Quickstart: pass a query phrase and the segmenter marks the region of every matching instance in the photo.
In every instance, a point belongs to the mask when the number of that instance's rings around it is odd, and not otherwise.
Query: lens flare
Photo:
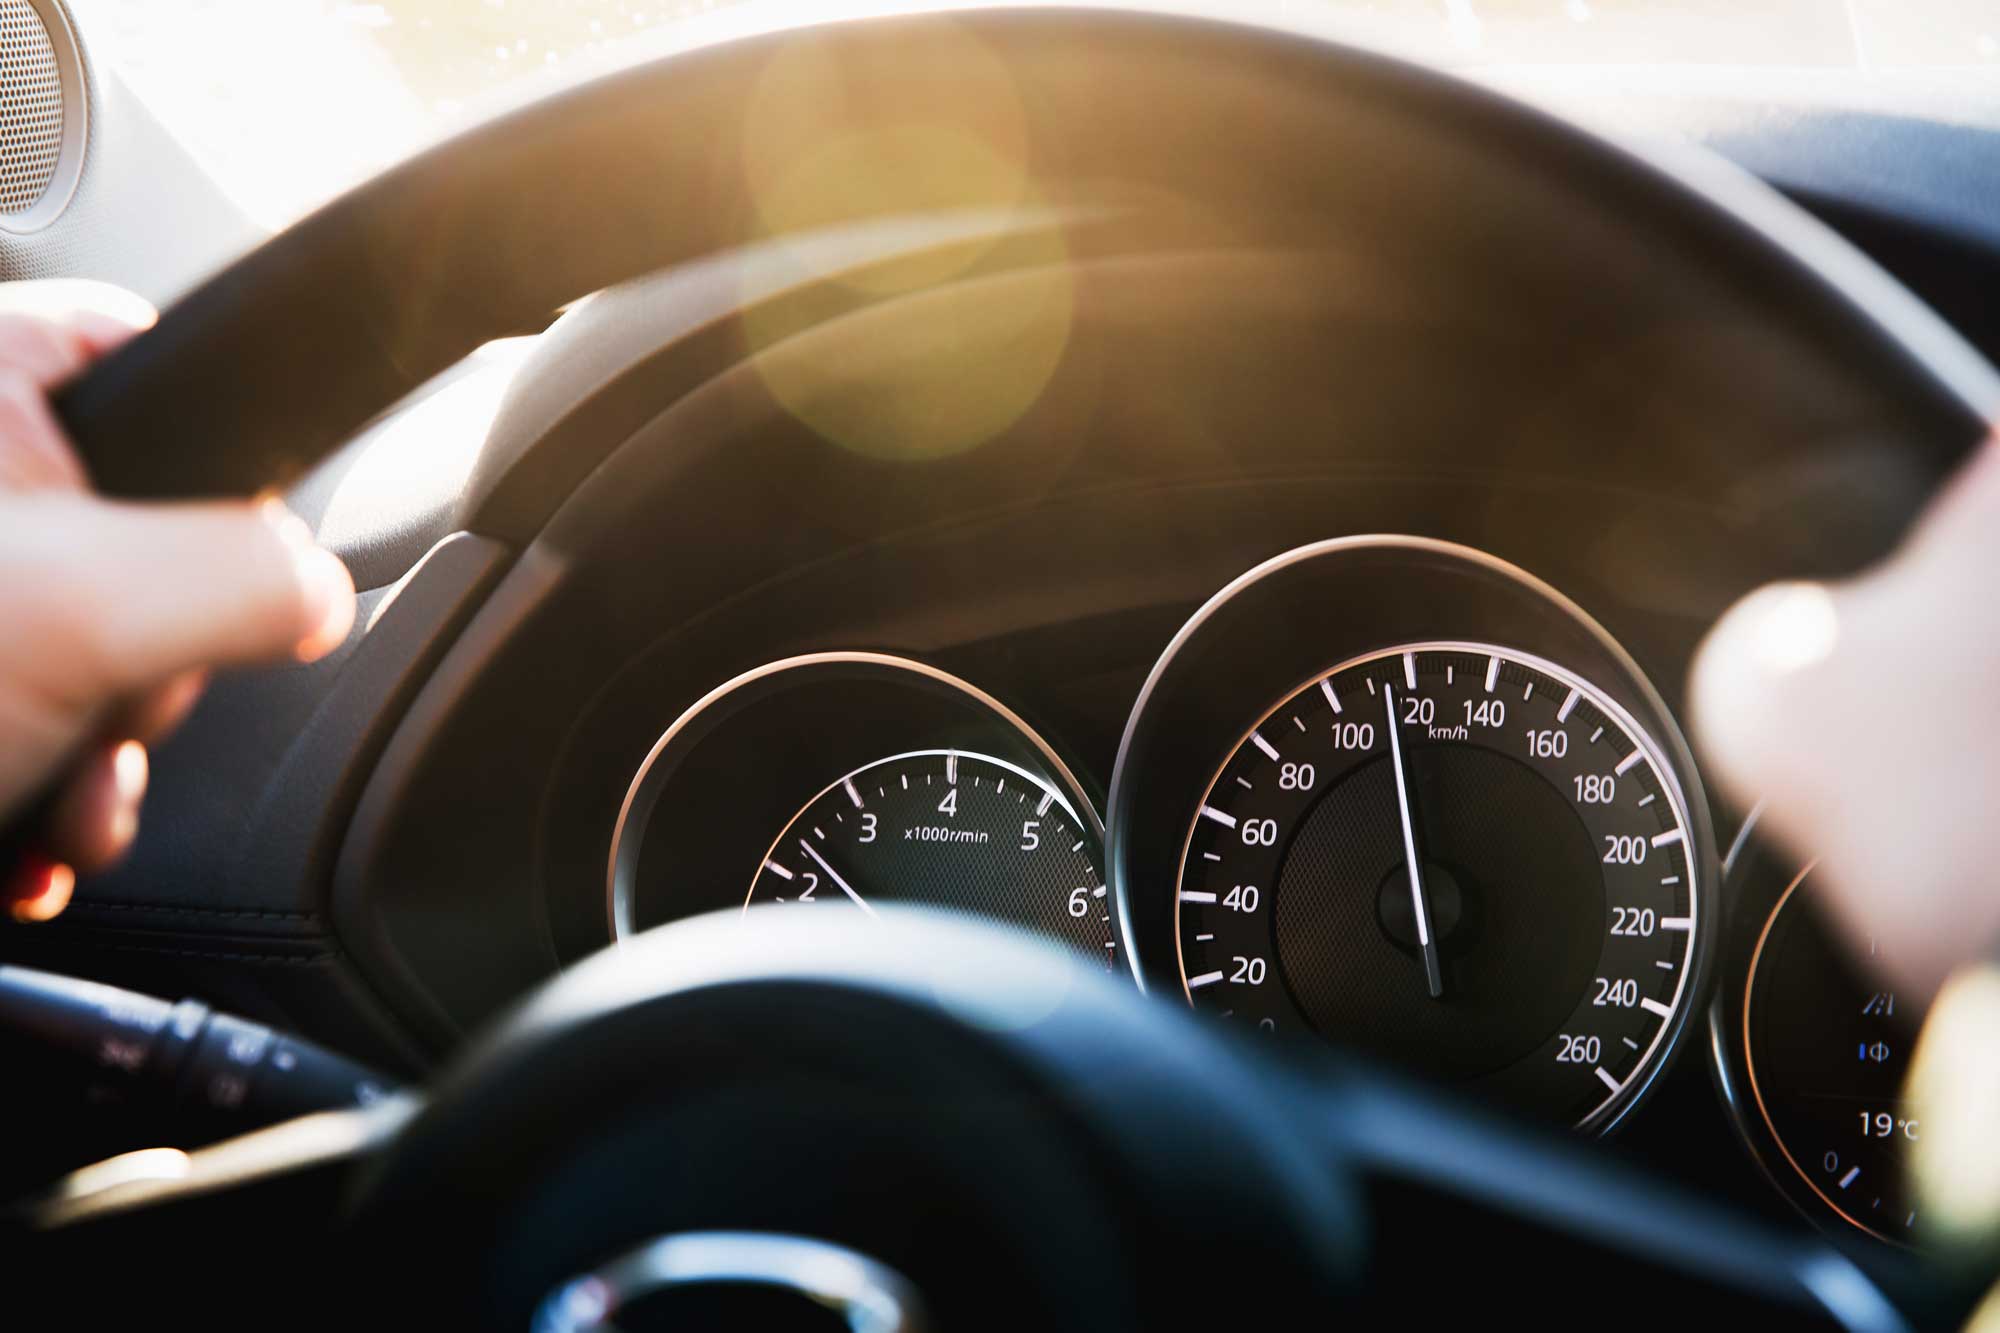
[[[950,457],[990,441],[1018,421],[1038,399],[1063,359],[1073,319],[1073,289],[1064,246],[1033,180],[1027,119],[1014,78],[1002,60],[959,25],[939,19],[892,43],[846,44],[824,32],[806,32],[782,46],[765,68],[748,113],[742,169],[758,230],[796,255],[802,277],[845,289],[864,306],[820,335],[792,341],[801,328],[797,305],[753,306],[743,322],[751,352],[768,388],[786,410],[823,438],[866,457],[910,461]],[[963,232],[947,244],[914,244],[894,261],[827,270],[809,239],[853,226],[969,216],[997,220],[975,237]],[[930,317],[914,318],[897,301],[936,300],[943,288],[966,281],[980,282],[977,298],[924,307]]]

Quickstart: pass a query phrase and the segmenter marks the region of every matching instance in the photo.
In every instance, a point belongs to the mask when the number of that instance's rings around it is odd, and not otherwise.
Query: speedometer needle
[[[830,865],[811,844],[801,838],[800,846],[809,858],[817,864],[847,896],[853,903],[871,916],[878,915],[860,896]]]
[[[1422,954],[1430,997],[1441,998],[1443,987],[1438,950],[1432,935],[1428,902],[1423,886],[1415,839],[1410,795],[1401,752],[1393,687],[1385,681],[1383,691],[1387,707],[1387,728],[1390,744],[1399,812],[1418,941]]]

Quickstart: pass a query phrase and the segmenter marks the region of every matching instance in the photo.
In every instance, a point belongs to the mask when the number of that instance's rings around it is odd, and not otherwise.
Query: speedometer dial
[[[1647,1074],[1687,999],[1700,901],[1686,809],[1660,746],[1606,692],[1557,664],[1505,646],[1428,640],[1381,649],[1339,665],[1269,708],[1216,772],[1190,822],[1177,893],[1181,981],[1195,1006],[1271,1031],[1309,1031],[1464,1084],[1531,1113],[1583,1126],[1603,1119]]]

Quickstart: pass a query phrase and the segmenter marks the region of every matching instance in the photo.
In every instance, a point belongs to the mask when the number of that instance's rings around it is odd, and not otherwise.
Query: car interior
[[[933,3],[716,7],[581,76],[543,83],[266,234],[97,50],[91,0],[1,0],[0,278],[99,277],[159,301],[160,322],[58,392],[55,407],[100,491],[129,501],[279,494],[352,571],[361,609],[344,645],[317,663],[226,673],[161,747],[137,844],[50,923],[0,925],[0,1056],[15,1133],[0,1158],[11,1327],[649,1328],[949,1329],[1469,1325],[1915,1329],[1964,1327],[2000,1268],[1938,1238],[1906,1173],[1920,1121],[1902,1086],[1927,1001],[1880,982],[1816,909],[1813,865],[1760,835],[1757,811],[1717,791],[1688,716],[1688,666],[1716,618],[1758,586],[1851,573],[1885,557],[2000,415],[2000,100],[1937,85],[1739,71],[1448,69],[1328,26],[1311,5]]]

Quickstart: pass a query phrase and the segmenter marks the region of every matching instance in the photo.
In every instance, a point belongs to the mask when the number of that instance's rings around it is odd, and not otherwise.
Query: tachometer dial
[[[931,664],[883,654],[842,650],[775,661],[732,678],[686,708],[658,740],[628,790],[613,832],[608,881],[609,920],[615,938],[701,911],[769,902],[857,910],[883,900],[957,908],[1017,923],[1079,949],[1100,965],[1127,967],[1129,955],[1102,872],[1103,829],[1088,792],[1052,745],[999,699]]]
[[[848,774],[822,791],[784,827],[759,868],[744,906],[763,903],[872,912],[874,903],[894,901],[964,910],[1013,922],[1071,946],[1107,968],[1117,965],[1113,918],[1098,864],[1097,836],[1060,793],[1025,769],[990,756],[954,750],[927,750],[895,755]]]
[[[1178,891],[1182,980],[1194,1005],[1275,1030],[1308,1030],[1481,1087],[1501,1101],[1570,1122],[1587,1122],[1610,1104],[1653,1056],[1683,1000],[1698,905],[1683,805],[1656,744],[1598,689],[1562,668],[1511,649],[1472,643],[1417,643],[1383,650],[1340,666],[1271,708],[1223,765],[1194,816]]]

